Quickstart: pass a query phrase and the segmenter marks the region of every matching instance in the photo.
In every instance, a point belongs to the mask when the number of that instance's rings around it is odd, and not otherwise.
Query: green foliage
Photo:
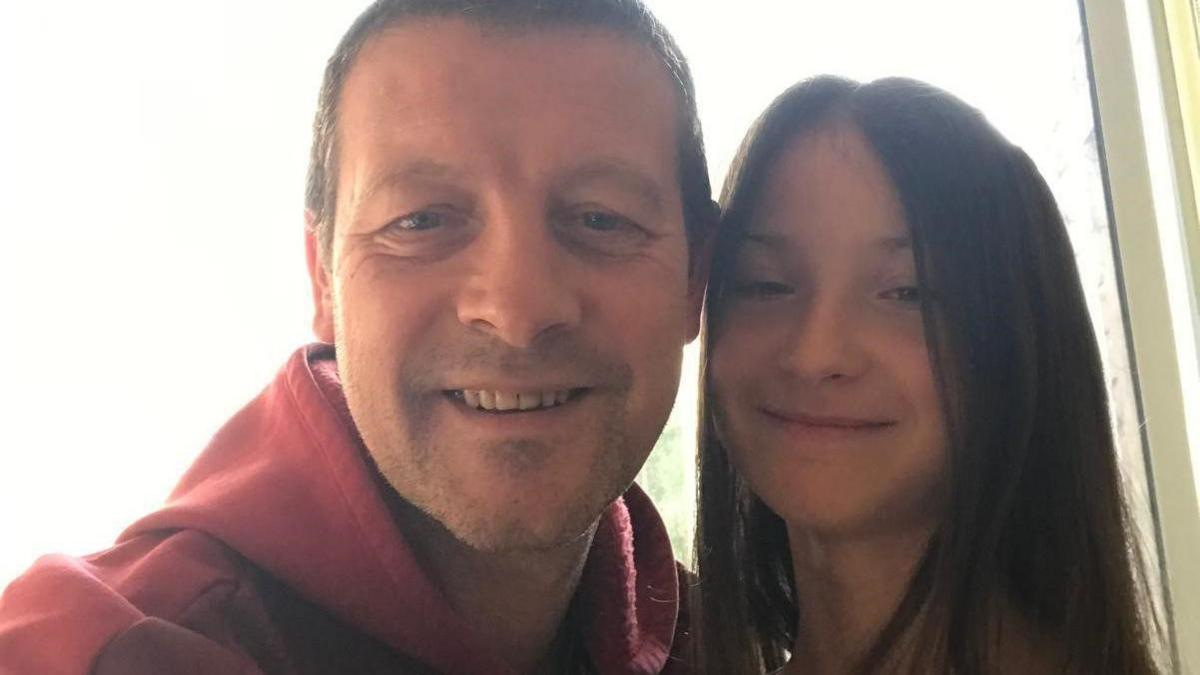
[[[692,560],[692,540],[694,528],[695,500],[695,472],[694,443],[685,441],[679,424],[673,419],[662,434],[637,479],[638,483],[652,498],[669,532],[673,549],[677,559],[690,567]]]

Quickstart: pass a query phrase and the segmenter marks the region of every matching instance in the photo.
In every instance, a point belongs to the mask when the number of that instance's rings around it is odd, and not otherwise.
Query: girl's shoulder
[[[1061,642],[1052,632],[1039,630],[1031,620],[1010,603],[1004,603],[990,637],[990,652],[996,656],[997,673],[1021,673],[1031,675],[1057,675],[1063,672],[1068,662]]]

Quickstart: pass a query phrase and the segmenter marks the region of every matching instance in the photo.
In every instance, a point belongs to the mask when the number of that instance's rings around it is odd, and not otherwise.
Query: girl
[[[825,76],[793,86],[766,110],[744,141],[722,193],[723,218],[707,301],[699,495],[697,634],[700,667],[709,673],[1156,673],[1153,624],[1114,449],[1100,360],[1065,227],[1049,190],[1027,155],[1003,139],[977,111],[938,89],[911,80],[891,79],[864,84]]]

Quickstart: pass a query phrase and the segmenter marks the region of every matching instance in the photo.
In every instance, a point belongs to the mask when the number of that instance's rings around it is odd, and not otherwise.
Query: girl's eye
[[[601,211],[586,211],[578,216],[580,224],[589,229],[601,232],[608,232],[632,225],[628,220],[615,214]]]
[[[922,300],[922,295],[919,288],[915,286],[902,286],[887,290],[881,293],[880,297],[887,300],[893,300],[907,304],[920,304]]]
[[[792,287],[779,282],[760,280],[735,281],[732,289],[736,297],[755,300],[766,300],[788,295],[793,292]]]

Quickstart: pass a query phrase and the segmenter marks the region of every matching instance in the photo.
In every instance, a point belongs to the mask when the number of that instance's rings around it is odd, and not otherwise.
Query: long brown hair
[[[1157,632],[1138,546],[1122,488],[1099,352],[1064,223],[1046,183],[1025,153],[1005,140],[977,111],[944,91],[914,80],[888,79],[862,84],[830,76],[801,82],[778,96],[750,130],[730,170],[721,198],[723,212],[706,304],[702,364],[718,341],[732,252],[770,171],[789,140],[846,123],[860,130],[885,167],[898,193],[911,233],[921,296],[935,298],[923,307],[928,346],[944,407],[949,441],[946,506],[937,530],[901,604],[860,664],[862,673],[900,665],[915,672],[989,673],[1001,667],[994,634],[1003,611],[1014,611],[1061,656],[1061,673],[1157,673]],[[698,666],[710,673],[762,672],[783,666],[799,632],[796,592],[784,522],[761,503],[731,465],[716,435],[706,377],[700,404],[699,511],[696,544],[698,574],[695,624]]]

